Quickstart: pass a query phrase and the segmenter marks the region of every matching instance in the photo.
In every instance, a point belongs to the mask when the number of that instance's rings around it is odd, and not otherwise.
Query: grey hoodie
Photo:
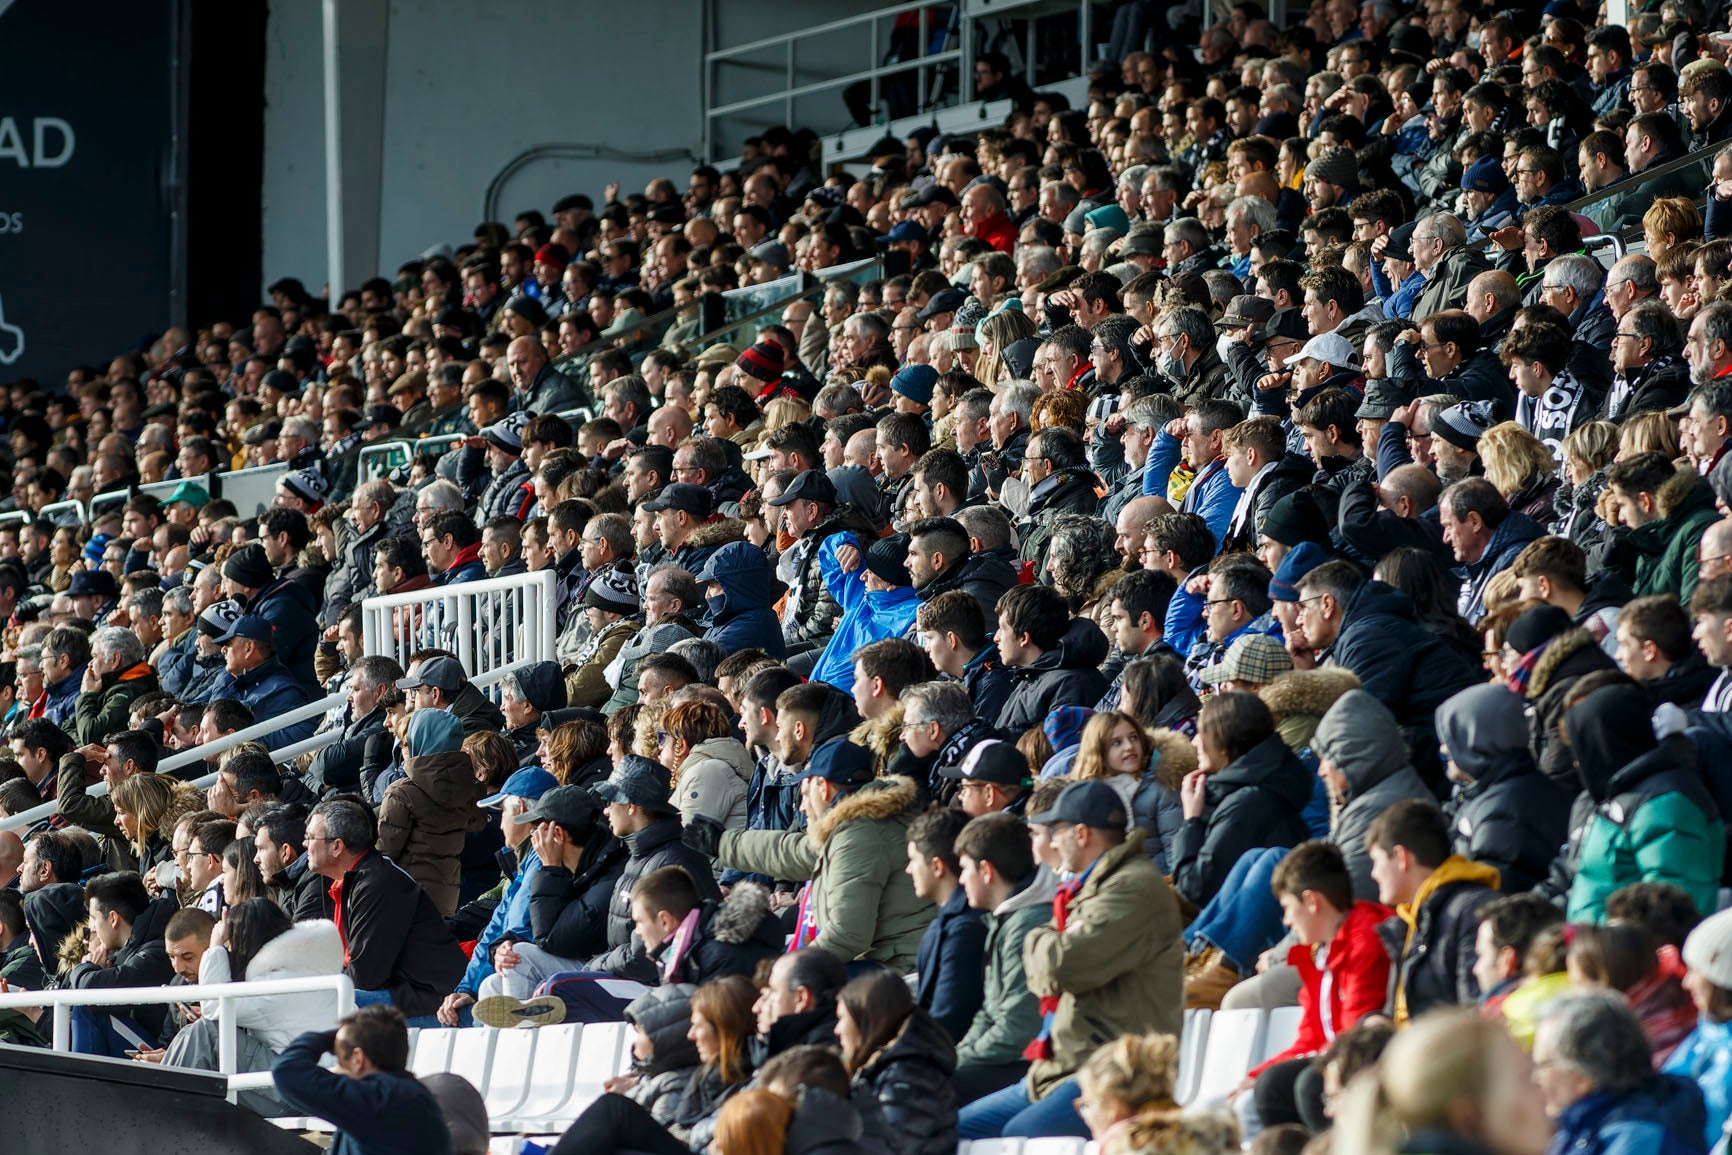
[[[1371,876],[1370,855],[1364,844],[1365,832],[1378,815],[1399,801],[1419,798],[1435,803],[1436,798],[1409,762],[1407,744],[1392,712],[1370,693],[1356,689],[1343,694],[1320,719],[1311,746],[1321,760],[1328,760],[1347,778],[1347,794],[1336,802],[1330,837],[1343,852],[1353,879],[1354,899],[1377,900],[1377,887]]]

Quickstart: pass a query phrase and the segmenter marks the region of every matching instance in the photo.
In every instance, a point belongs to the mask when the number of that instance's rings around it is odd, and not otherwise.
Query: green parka
[[[985,948],[984,1002],[957,1047],[957,1066],[1006,1064],[1019,1061],[1028,1043],[1037,1035],[1041,1021],[1038,999],[1029,989],[1023,959],[1023,945],[1030,931],[1051,921],[1056,881],[1049,871],[1041,870],[1027,887],[1013,894],[988,915],[988,930]]]
[[[910,778],[897,776],[875,780],[838,799],[807,831],[725,831],[720,842],[718,861],[725,866],[787,880],[812,879],[811,909],[818,931],[813,945],[823,947],[844,961],[870,960],[903,974],[914,970],[923,931],[937,913],[934,904],[915,895],[907,872],[907,828],[921,811],[918,788]]]
[[[1712,488],[1707,480],[1686,467],[1664,482],[1655,496],[1661,518],[1632,530],[1627,539],[1629,547],[1636,552],[1634,596],[1671,593],[1687,606],[1698,580],[1697,545],[1705,529],[1719,517]]]
[[[1095,1049],[1127,1033],[1165,1032],[1176,1036],[1181,1032],[1184,991],[1182,921],[1174,892],[1143,851],[1143,832],[1134,829],[1121,844],[1100,857],[1068,908],[1066,931],[1060,933],[1051,922],[1031,930],[1023,942],[1024,964],[1030,990],[1037,996],[1059,998],[1051,1036],[1052,1058],[1032,1062],[1026,1080],[1031,1100],[1038,1100],[1074,1073]]]

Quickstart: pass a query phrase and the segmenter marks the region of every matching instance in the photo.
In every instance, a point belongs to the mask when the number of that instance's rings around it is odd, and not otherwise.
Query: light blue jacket
[[[850,693],[854,683],[855,655],[864,645],[881,640],[905,637],[914,627],[920,601],[912,587],[904,586],[889,590],[868,592],[865,588],[863,567],[844,575],[831,557],[825,556],[822,562],[827,587],[844,611],[832,637],[815,662],[810,680],[827,683]]]
[[[519,869],[478,940],[463,978],[456,988],[458,993],[477,995],[482,981],[494,973],[492,956],[495,946],[505,938],[533,942],[535,936],[530,921],[529,907],[531,883],[541,866],[541,861],[526,839],[519,850]]]
[[[1662,1073],[1680,1075],[1694,1080],[1702,1092],[1707,1112],[1706,1141],[1710,1150],[1718,1142],[1732,1112],[1732,1022],[1715,1022],[1702,1017],[1697,1028],[1676,1047],[1662,1068]]]

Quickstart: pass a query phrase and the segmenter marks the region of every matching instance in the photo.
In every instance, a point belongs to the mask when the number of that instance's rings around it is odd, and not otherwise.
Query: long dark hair
[[[842,988],[838,998],[854,1020],[861,1042],[853,1055],[845,1057],[849,1075],[855,1074],[870,1057],[894,1039],[914,1010],[914,998],[906,981],[890,971],[881,969],[855,978]]]
[[[1389,552],[1377,564],[1373,576],[1406,594],[1413,604],[1416,618],[1426,629],[1444,639],[1478,651],[1479,643],[1469,625],[1455,610],[1456,594],[1452,578],[1430,551],[1414,547],[1400,547]]]
[[[231,978],[235,981],[243,980],[247,968],[264,946],[290,929],[293,921],[274,902],[265,898],[253,898],[230,907],[225,916],[227,931]]]
[[[706,982],[694,994],[691,1003],[691,1014],[702,1015],[716,1032],[719,1055],[717,1067],[724,1084],[731,1085],[742,1080],[748,1074],[746,1053],[747,1045],[756,1029],[753,1008],[758,992],[750,979],[740,975],[732,975]]]

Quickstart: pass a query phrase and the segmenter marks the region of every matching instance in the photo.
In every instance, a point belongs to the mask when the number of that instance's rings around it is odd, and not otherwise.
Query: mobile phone
[[[128,1059],[137,1060],[143,1052],[135,1049],[128,1049],[123,1052]]]

